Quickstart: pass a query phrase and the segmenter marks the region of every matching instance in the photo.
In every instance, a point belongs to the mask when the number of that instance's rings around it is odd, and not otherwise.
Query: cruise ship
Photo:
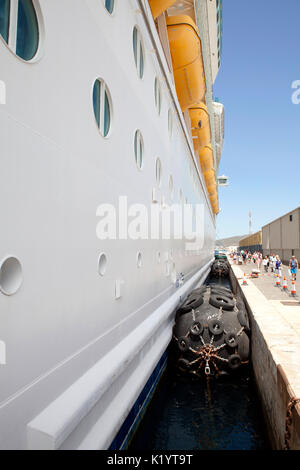
[[[126,449],[166,365],[166,351],[172,337],[175,310],[194,287],[205,282],[214,258],[216,218],[219,211],[218,170],[224,140],[224,106],[213,98],[213,85],[220,67],[222,44],[222,0],[0,0],[0,183],[1,205],[0,258],[0,448],[39,450]],[[199,243],[193,243],[184,236],[145,235],[141,215],[155,209],[162,215],[172,205],[180,206],[180,212],[192,206],[193,226],[197,223],[193,207],[202,207]]]

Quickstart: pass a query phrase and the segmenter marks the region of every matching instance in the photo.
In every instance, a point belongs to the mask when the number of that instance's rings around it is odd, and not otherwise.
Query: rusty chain
[[[300,398],[298,398],[292,397],[289,402],[287,407],[286,418],[285,434],[284,436],[285,440],[284,445],[284,450],[290,450],[291,429],[293,416],[292,415],[293,410],[298,402],[299,404],[300,402]]]

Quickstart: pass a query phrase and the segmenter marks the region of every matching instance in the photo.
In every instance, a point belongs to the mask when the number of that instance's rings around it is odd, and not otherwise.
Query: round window
[[[143,77],[144,69],[144,56],[142,42],[140,34],[137,28],[135,27],[134,26],[133,35],[133,49],[135,62],[139,77],[141,78]]]
[[[12,295],[16,293],[19,289],[23,281],[22,268],[20,261],[14,257],[7,257],[0,265],[0,289],[4,294],[8,295]]]
[[[115,1],[113,0],[105,0],[104,3],[106,10],[111,14],[113,13]]]
[[[29,61],[34,58],[37,53],[39,45],[39,28],[37,14],[33,4],[32,0],[0,0],[0,34],[12,52],[24,60]]]
[[[107,136],[110,130],[111,124],[111,101],[109,92],[106,85],[104,81],[100,79],[97,79],[94,84],[93,91],[93,103],[94,113],[97,125],[101,134],[105,137]]]
[[[140,169],[141,171],[143,164],[143,140],[141,132],[138,129],[135,133],[134,142],[134,146],[135,158],[138,169]]]

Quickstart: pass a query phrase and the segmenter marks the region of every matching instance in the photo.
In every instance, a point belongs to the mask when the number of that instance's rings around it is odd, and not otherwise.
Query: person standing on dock
[[[256,258],[258,269],[259,270],[260,270],[260,266],[262,261],[262,255],[259,251],[259,253],[257,253],[257,258]]]
[[[294,255],[293,255],[289,262],[289,268],[292,276],[292,280],[296,281],[297,270],[299,269],[298,261],[295,257]]]
[[[275,265],[275,269],[276,275],[277,273],[280,277],[281,275],[281,265],[282,263],[278,255],[276,257]]]
[[[268,270],[269,261],[267,256],[264,257],[266,258],[264,258],[262,263],[264,267],[265,272],[266,272],[267,274]]]

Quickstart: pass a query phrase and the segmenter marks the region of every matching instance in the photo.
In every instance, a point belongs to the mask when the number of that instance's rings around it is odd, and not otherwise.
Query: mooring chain
[[[297,398],[293,397],[288,404],[287,408],[286,419],[285,433],[284,438],[285,436],[285,441],[284,450],[290,450],[290,446],[291,430],[293,416],[292,415],[293,410],[297,403],[300,403],[300,398]]]
[[[240,327],[242,328],[238,331],[237,336],[240,336],[243,332],[245,328],[244,327]]]

